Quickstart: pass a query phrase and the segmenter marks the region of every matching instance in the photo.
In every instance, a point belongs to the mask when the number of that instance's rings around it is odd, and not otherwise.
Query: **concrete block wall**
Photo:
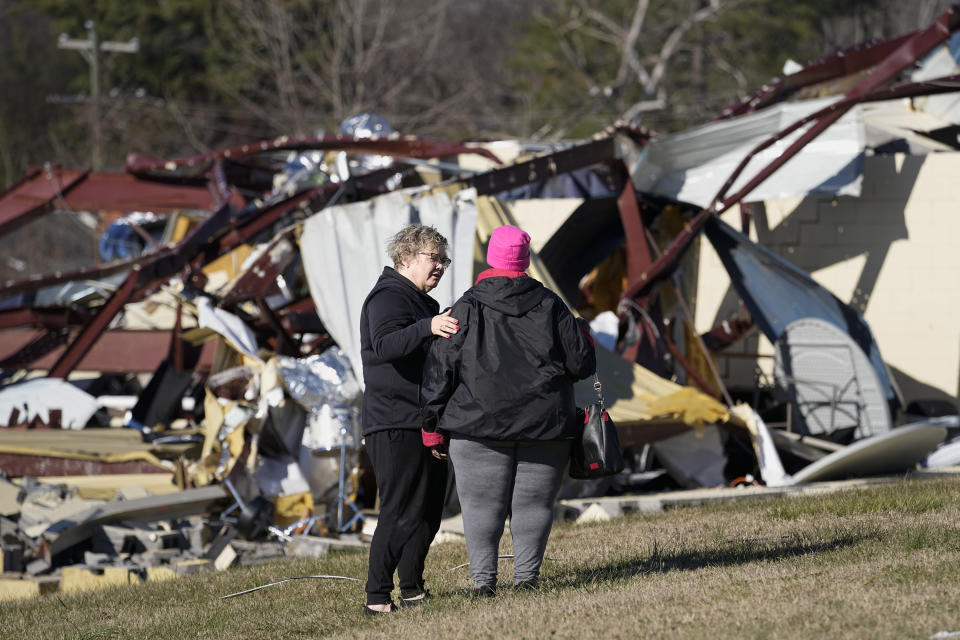
[[[907,402],[913,399],[937,397],[956,401],[960,382],[960,220],[960,153],[938,153],[925,156],[879,156],[866,158],[861,197],[813,197],[765,201],[763,217],[751,229],[751,238],[810,273],[814,279],[863,313]],[[729,292],[729,280],[709,242],[702,243],[695,317],[698,330],[706,331],[728,312],[737,297]],[[740,363],[721,367],[730,373],[727,384],[748,389],[752,384],[752,368]],[[739,210],[724,213],[725,221],[739,229]],[[762,353],[772,348],[764,339],[749,347]]]

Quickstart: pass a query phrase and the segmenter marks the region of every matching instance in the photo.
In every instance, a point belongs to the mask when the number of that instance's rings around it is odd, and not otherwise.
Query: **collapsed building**
[[[359,436],[359,309],[386,260],[385,239],[410,221],[431,224],[450,239],[453,264],[433,296],[450,306],[482,267],[485,244],[495,226],[518,223],[534,237],[531,272],[590,322],[598,343],[598,369],[629,465],[624,474],[601,482],[567,482],[563,496],[759,482],[772,486],[863,474],[901,472],[920,464],[955,464],[950,445],[933,450],[958,431],[955,403],[960,356],[954,328],[940,321],[960,300],[943,278],[953,261],[943,209],[951,204],[949,173],[957,157],[958,13],[950,9],[926,30],[836,53],[773,82],[700,128],[665,137],[622,123],[588,140],[541,146],[512,141],[457,143],[400,136],[372,113],[350,119],[339,135],[271,140],[175,160],[129,156],[123,174],[38,167],[0,196],[0,500],[4,569],[41,577],[73,564],[123,566],[139,575],[186,572],[197,563],[229,565],[248,538],[302,545],[305,537],[352,544],[376,492]],[[936,330],[912,331],[905,315],[927,314]],[[579,385],[578,400],[588,403],[594,390]],[[912,247],[899,256],[895,241]]]

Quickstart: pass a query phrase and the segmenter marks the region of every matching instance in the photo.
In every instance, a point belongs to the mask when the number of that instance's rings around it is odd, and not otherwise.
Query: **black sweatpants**
[[[422,593],[424,589],[423,574],[425,559],[432,541],[439,528],[446,486],[448,463],[434,458],[429,449],[422,444],[420,430],[391,429],[373,433],[365,437],[367,451],[373,466],[380,499],[380,511],[369,554],[368,580],[366,586],[367,604],[386,604],[391,602],[394,571],[398,573],[401,597],[408,598]]]

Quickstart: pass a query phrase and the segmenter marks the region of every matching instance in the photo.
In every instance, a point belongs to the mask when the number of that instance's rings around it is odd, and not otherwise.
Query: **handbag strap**
[[[601,408],[605,409],[605,405],[603,396],[602,391],[602,387],[601,383],[597,374],[595,372],[594,377],[594,390],[596,391]]]

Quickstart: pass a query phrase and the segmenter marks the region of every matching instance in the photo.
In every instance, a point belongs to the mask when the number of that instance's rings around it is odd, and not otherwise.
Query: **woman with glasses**
[[[387,250],[394,266],[384,270],[363,304],[360,321],[362,363],[365,388],[362,404],[362,428],[366,448],[375,472],[381,507],[370,550],[364,615],[377,615],[395,610],[391,597],[394,572],[398,573],[402,607],[421,605],[429,596],[422,577],[428,548],[440,525],[447,475],[447,460],[424,446],[418,396],[424,359],[432,335],[445,339],[458,332],[458,323],[449,310],[439,314],[439,304],[426,294],[437,286],[451,260],[446,256],[447,240],[432,227],[414,224],[403,229],[390,239]]]

